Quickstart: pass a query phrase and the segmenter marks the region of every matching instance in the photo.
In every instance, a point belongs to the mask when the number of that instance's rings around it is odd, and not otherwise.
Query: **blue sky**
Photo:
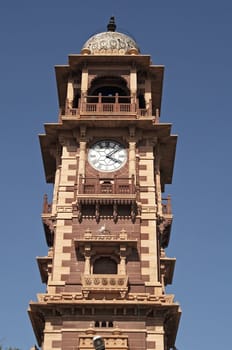
[[[161,121],[173,123],[173,132],[179,135],[173,183],[166,188],[166,194],[171,193],[174,216],[171,239],[167,254],[177,259],[173,285],[168,288],[168,293],[174,293],[182,308],[183,313],[176,343],[178,349],[229,349],[231,342],[232,285],[231,278],[231,173],[232,169],[231,151],[232,53],[231,37],[232,31],[232,4],[230,0],[162,1],[151,0],[135,1],[120,0],[116,1],[32,0],[2,0],[0,6],[0,93],[1,119],[1,218],[0,273],[1,279],[0,316],[0,342],[5,346],[14,346],[24,350],[28,349],[36,342],[26,311],[30,300],[35,300],[37,292],[43,292],[45,287],[41,283],[35,257],[48,254],[40,217],[44,193],[51,193],[51,187],[45,183],[44,175],[37,134],[43,133],[43,123],[57,121],[58,113],[57,94],[53,67],[57,64],[66,64],[68,53],[79,53],[83,44],[93,33],[104,31],[111,15],[115,15],[118,30],[132,35],[140,46],[142,53],[151,55],[154,64],[165,64],[165,77]]]

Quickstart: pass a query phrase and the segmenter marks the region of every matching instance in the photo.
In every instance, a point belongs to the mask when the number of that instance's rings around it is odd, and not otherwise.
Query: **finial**
[[[115,18],[113,15],[112,18],[111,16],[109,22],[107,26],[107,30],[110,31],[115,32],[116,29]]]

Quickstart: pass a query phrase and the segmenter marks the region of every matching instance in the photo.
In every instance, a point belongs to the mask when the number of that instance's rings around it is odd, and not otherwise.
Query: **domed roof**
[[[114,17],[111,17],[109,23],[107,27],[108,31],[99,33],[90,37],[85,43],[82,48],[81,53],[86,54],[101,55],[107,55],[114,54],[118,55],[131,54],[138,54],[140,51],[138,46],[136,42],[129,36],[125,34],[115,31],[116,27]]]

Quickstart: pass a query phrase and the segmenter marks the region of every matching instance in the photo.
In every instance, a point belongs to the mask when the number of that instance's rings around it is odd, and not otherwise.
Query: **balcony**
[[[79,180],[78,193],[77,197],[80,202],[81,198],[83,203],[85,200],[89,203],[93,202],[94,203],[97,199],[108,203],[112,203],[118,200],[122,203],[124,201],[128,202],[135,201],[136,197],[136,187],[134,181],[134,177],[128,178],[122,178],[115,176],[112,178],[102,178],[98,176],[96,177],[85,177],[80,174]]]
[[[162,211],[163,215],[167,217],[168,216],[172,216],[171,198],[170,194],[169,196],[168,194],[167,198],[163,198],[162,201]]]
[[[101,274],[85,275],[87,274],[81,276],[82,288],[82,292],[84,296],[84,297],[88,297],[89,293],[102,293],[100,292],[109,293],[113,293],[111,294],[119,293],[122,298],[125,297],[126,294],[128,290],[128,276],[123,275]]]
[[[66,102],[66,106],[60,113],[62,118],[65,117],[70,117],[70,116],[79,118],[82,116],[86,118],[99,115],[99,116],[106,116],[111,115],[122,117],[120,116],[125,116],[130,119],[134,119],[152,116],[152,106],[150,101],[149,107],[145,108],[140,108],[137,100],[132,96],[120,96],[117,94],[114,96],[103,96],[100,94],[96,96],[83,96],[79,99],[77,107],[73,108],[71,103],[68,101]],[[155,123],[159,123],[159,114],[157,109],[155,119]]]
[[[47,244],[49,247],[53,246],[54,236],[54,229],[55,231],[54,224],[54,218],[52,215],[52,204],[48,203],[48,199],[47,194],[45,194],[43,200],[43,211],[41,216],[45,234]]]
[[[81,222],[83,218],[94,219],[98,222],[102,219],[113,219],[115,224],[119,218],[129,219],[134,222],[138,213],[136,201],[137,195],[136,187],[134,183],[134,177],[128,178],[123,178],[115,177],[111,178],[89,177],[85,177],[81,175],[79,179],[78,191],[75,204],[73,206],[73,212],[78,218],[79,222]]]

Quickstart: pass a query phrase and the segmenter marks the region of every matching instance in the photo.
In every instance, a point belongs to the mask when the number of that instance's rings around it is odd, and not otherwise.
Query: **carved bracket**
[[[135,223],[139,210],[138,209],[137,203],[134,201],[125,201],[121,204],[122,200],[120,199],[119,201],[111,199],[107,201],[107,204],[111,210],[107,216],[112,219],[113,219],[114,223],[117,223],[119,217],[130,218],[133,223]],[[105,217],[105,213],[101,210],[101,206],[106,204],[106,200],[98,200],[92,199],[91,203],[85,204],[86,203],[85,199],[84,201],[79,201],[75,204],[73,204],[73,209],[72,209],[74,214],[77,218],[80,224],[82,221],[84,217],[85,219],[85,206],[88,205],[92,205],[92,208],[94,208],[93,212],[90,216],[88,213],[88,217],[95,218],[96,222],[99,223],[101,219],[101,218]],[[120,211],[120,205],[122,205],[127,206],[127,207],[123,209],[124,213],[120,215],[119,213]]]
[[[158,224],[158,230],[160,242],[160,246],[161,248],[165,248],[167,247],[169,242],[171,229],[172,219],[169,218],[159,217],[157,224]]]

